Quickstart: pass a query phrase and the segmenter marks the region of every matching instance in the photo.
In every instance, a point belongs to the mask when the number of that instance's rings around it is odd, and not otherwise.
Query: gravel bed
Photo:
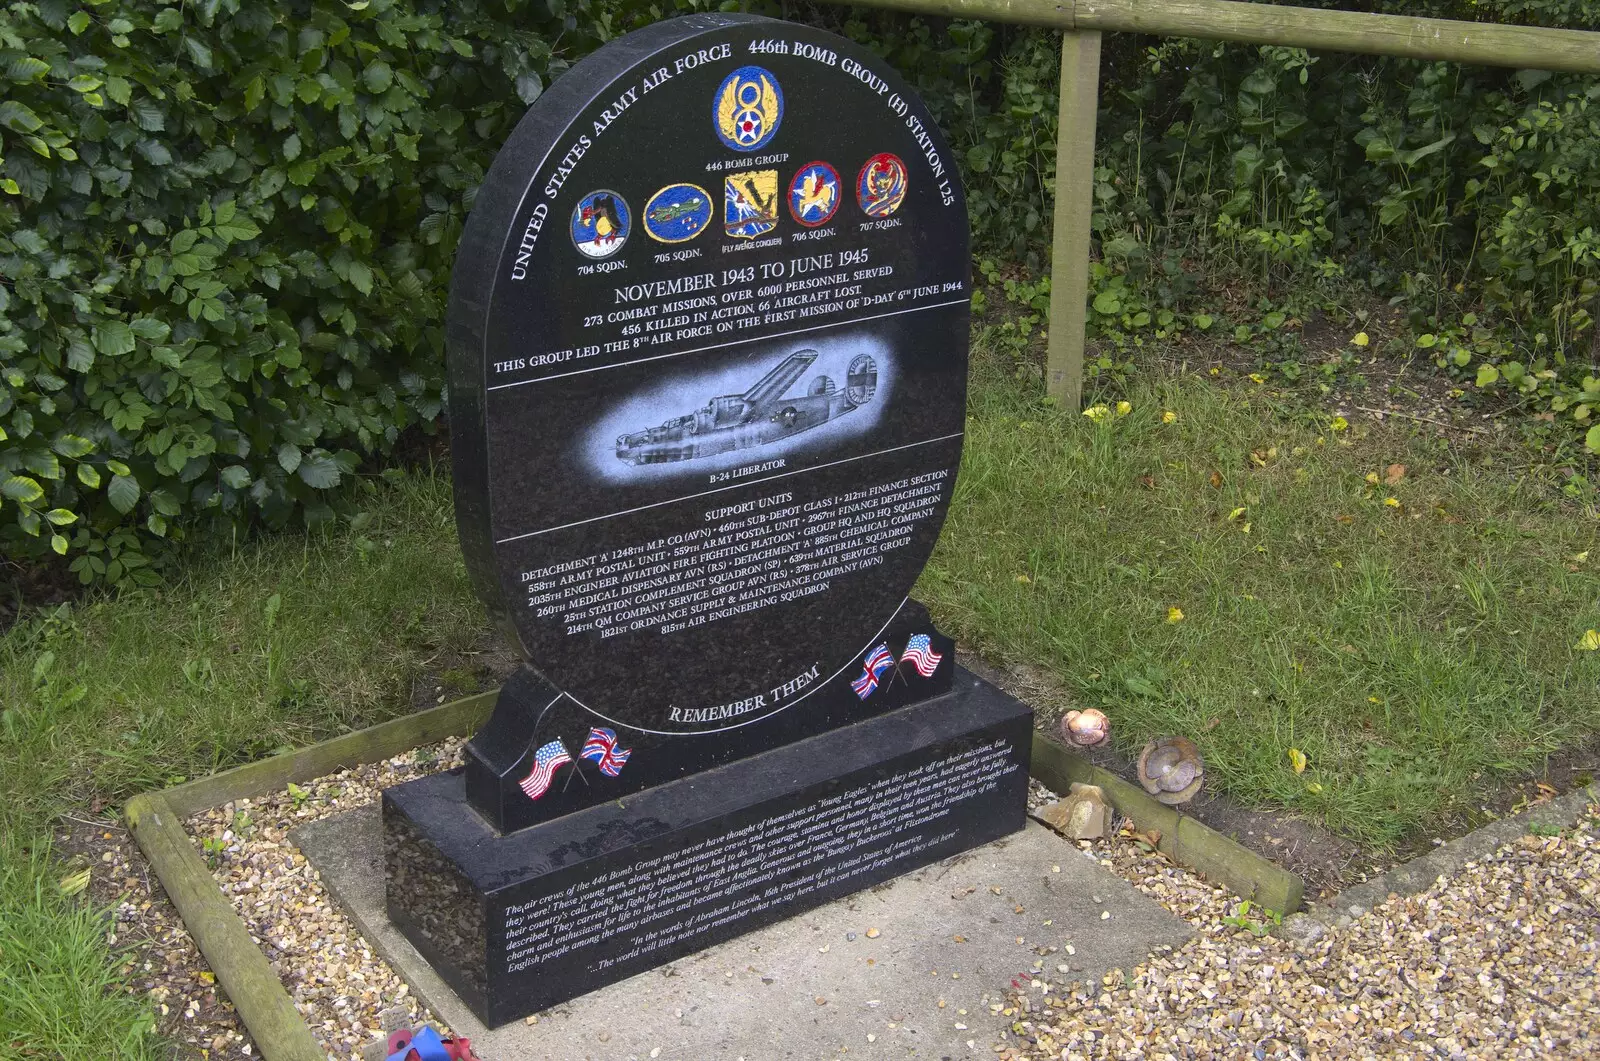
[[[992,1053],[1002,1061],[1087,1058],[1341,1057],[1600,1057],[1600,893],[1600,807],[1562,836],[1527,836],[1411,898],[1391,900],[1353,922],[1306,943],[1279,937],[1228,892],[1173,864],[1123,819],[1110,839],[1076,844],[1079,850],[1189,922],[1199,933],[1192,943],[1092,985],[1046,970],[1007,986],[1000,1008],[1015,1023]],[[427,1022],[447,1031],[362,939],[286,836],[295,826],[376,801],[384,788],[459,763],[462,741],[452,740],[308,783],[302,788],[201,812],[187,822],[191,836],[333,1059],[361,1058],[386,1028]],[[156,965],[145,964],[146,980],[179,1033],[214,1058],[249,1056],[250,1045],[179,923],[148,902],[124,908],[123,920],[145,922]],[[1056,798],[1033,783],[1030,810]]]
[[[1332,1058],[1388,1056],[1464,1058],[1600,1058],[1600,807],[1591,806],[1581,823],[1557,836],[1526,835],[1417,895],[1390,899],[1350,923],[1303,942],[1260,933],[1267,927],[1184,871],[1166,870],[1125,833],[1103,847],[1103,862],[1198,927],[1196,940],[1133,969],[1089,984],[1045,976],[1013,987],[1002,1012],[1015,1019],[1010,1034],[992,1048],[1001,1061],[1092,1058]]]
[[[288,839],[291,828],[378,801],[384,788],[461,764],[462,739],[452,739],[375,763],[329,775],[270,796],[234,802],[195,815],[185,824],[222,888],[278,973],[302,1015],[333,1059],[360,1058],[387,1030],[429,1022],[449,1036],[444,1024],[409,994],[407,985],[372,949],[321,884],[320,877]]]

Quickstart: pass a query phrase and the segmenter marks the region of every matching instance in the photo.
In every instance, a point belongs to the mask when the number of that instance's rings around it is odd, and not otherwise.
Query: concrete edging
[[[1301,941],[1315,940],[1331,928],[1342,927],[1393,896],[1405,897],[1428,890],[1440,876],[1450,874],[1467,862],[1492,855],[1498,848],[1527,834],[1534,827],[1567,828],[1575,823],[1590,803],[1600,803],[1600,784],[1590,784],[1535,806],[1519,814],[1492,822],[1362,883],[1353,886],[1287,920],[1281,930],[1283,934]]]
[[[284,753],[164,790],[136,795],[125,806],[124,815],[135,838],[201,952],[236,1009],[265,1061],[326,1061],[328,1054],[322,1049],[275,972],[197,851],[182,822],[191,815],[236,799],[256,797],[348,767],[377,761],[425,744],[474,731],[488,715],[499,692],[494,690],[337,737],[296,751]]]
[[[266,1061],[324,1061],[327,1056],[299,1013],[278,976],[195,849],[182,824],[182,819],[158,793],[146,793],[133,797],[124,809],[130,828],[219,983],[240,1014]]]
[[[1144,829],[1156,828],[1160,833],[1156,848],[1175,862],[1225,884],[1238,895],[1267,910],[1287,915],[1299,909],[1303,894],[1303,880],[1189,816],[1154,799],[1141,788],[1081,758],[1037,731],[1033,740],[1031,774],[1049,788],[1064,795],[1073,781],[1101,787],[1116,809]]]
[[[193,845],[182,824],[189,816],[236,799],[257,797],[342,769],[380,760],[449,737],[470,735],[488,716],[499,692],[492,690],[166,789],[134,796],[123,810],[138,843],[266,1061],[324,1061],[325,1055],[278,978]],[[1101,785],[1116,807],[1144,827],[1161,829],[1159,849],[1179,863],[1193,867],[1266,908],[1288,912],[1299,906],[1302,884],[1297,878],[1202,824],[1156,802],[1136,786],[1087,763],[1036,732],[1030,773],[1044,784],[1064,792],[1072,780]]]

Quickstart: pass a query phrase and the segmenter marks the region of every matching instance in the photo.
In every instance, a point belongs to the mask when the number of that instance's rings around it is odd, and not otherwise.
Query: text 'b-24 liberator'
[[[783,396],[817,359],[818,351],[806,349],[790,355],[744,394],[713,397],[706,406],[686,415],[668,420],[661,425],[617,437],[616,457],[633,465],[685,461],[773,443],[819,426],[872,401],[877,385],[877,365],[870,355],[860,354],[851,361],[842,391],[827,374],[813,378],[804,396]]]

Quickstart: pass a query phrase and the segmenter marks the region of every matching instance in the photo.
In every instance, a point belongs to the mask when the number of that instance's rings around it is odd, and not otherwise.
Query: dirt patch
[[[441,653],[426,661],[420,673],[413,679],[410,700],[413,709],[421,711],[461,698],[496,688],[503,684],[522,662],[520,655],[513,649],[510,635],[493,628],[481,632],[470,649]]]
[[[171,1045],[173,1061],[258,1061],[260,1056],[231,1003],[217,985],[214,976],[124,823],[65,817],[55,835],[55,852],[65,875],[87,869],[91,872],[87,893],[93,902],[111,911],[114,919],[108,939],[124,960],[119,969],[125,989],[148,998],[156,1013],[158,1033]]]
[[[1469,446],[1514,449],[1519,445],[1518,415],[1523,406],[1502,396],[1489,396],[1442,373],[1433,362],[1433,352],[1416,347],[1412,330],[1404,314],[1381,301],[1361,308],[1366,319],[1344,313],[1337,319],[1318,310],[1302,319],[1291,317],[1266,340],[1255,339],[1241,343],[1219,331],[1187,333],[1166,344],[1151,347],[1146,356],[1174,371],[1186,371],[1228,384],[1263,377],[1260,387],[1271,396],[1287,398],[1357,421],[1402,421],[1417,430]],[[1367,334],[1366,346],[1357,346],[1352,340],[1360,333]]]

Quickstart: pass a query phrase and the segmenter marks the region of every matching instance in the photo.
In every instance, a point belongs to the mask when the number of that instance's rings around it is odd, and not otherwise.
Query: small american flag
[[[901,658],[901,663],[911,662],[922,677],[932,677],[942,659],[942,653],[933,651],[929,634],[918,634],[911,637]]]
[[[617,746],[617,738],[615,732],[608,728],[591,728],[587,740],[580,753],[580,757],[595,762],[602,773],[610,777],[617,777],[631,754],[631,749],[622,749]]]
[[[868,654],[864,661],[864,670],[862,675],[851,684],[858,697],[864,700],[877,688],[881,674],[895,665],[894,657],[885,644],[881,644]]]
[[[558,768],[573,761],[561,739],[556,739],[542,746],[536,751],[534,767],[528,776],[519,783],[523,791],[532,799],[537,800],[547,791]]]

